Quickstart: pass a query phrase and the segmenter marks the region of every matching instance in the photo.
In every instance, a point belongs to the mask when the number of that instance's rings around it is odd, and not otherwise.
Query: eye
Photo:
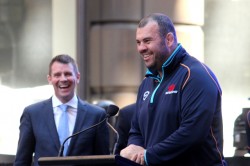
[[[140,45],[141,42],[140,41],[136,41],[137,45]]]
[[[152,41],[150,39],[146,39],[145,38],[144,43],[148,44]]]
[[[57,73],[53,74],[53,77],[57,77],[56,78],[60,77],[61,74],[60,73]]]
[[[68,77],[74,75],[70,72],[66,72],[65,75],[66,76]]]

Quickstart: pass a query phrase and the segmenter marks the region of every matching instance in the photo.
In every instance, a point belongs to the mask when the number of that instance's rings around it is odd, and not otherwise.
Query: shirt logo
[[[146,91],[143,96],[143,100],[147,100],[146,99],[150,93],[149,91]]]
[[[178,91],[173,89],[175,89],[175,84],[171,84],[168,88],[167,90],[169,91],[165,92],[165,94],[169,94],[178,93]]]

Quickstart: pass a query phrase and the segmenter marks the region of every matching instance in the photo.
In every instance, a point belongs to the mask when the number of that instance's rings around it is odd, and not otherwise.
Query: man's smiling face
[[[60,101],[64,103],[68,102],[74,95],[76,86],[79,82],[80,78],[80,74],[75,72],[73,65],[71,63],[65,64],[58,62],[54,62],[51,67],[51,72],[49,76],[48,74],[48,82],[53,85],[53,86],[55,93],[55,94]]]

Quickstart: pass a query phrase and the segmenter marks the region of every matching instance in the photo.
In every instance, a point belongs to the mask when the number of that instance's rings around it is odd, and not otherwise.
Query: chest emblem
[[[165,91],[165,94],[169,94],[178,93],[177,89],[176,91],[175,88],[175,84],[172,84],[168,86],[167,91],[166,93]]]
[[[151,92],[148,91],[144,92],[143,99],[143,100],[147,100],[146,99],[150,93]]]

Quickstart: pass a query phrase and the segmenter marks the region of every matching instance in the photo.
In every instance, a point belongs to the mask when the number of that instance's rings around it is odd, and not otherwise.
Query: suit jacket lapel
[[[82,130],[83,128],[81,127],[83,127],[86,116],[85,117],[86,113],[84,110],[85,105],[84,101],[83,101],[79,99],[78,100],[78,104],[77,115],[75,124],[74,128],[73,133],[74,134]],[[71,150],[71,149],[74,145],[76,141],[78,136],[74,136],[76,137],[72,137],[72,138],[69,145],[68,152],[68,154]]]
[[[51,134],[52,142],[53,140],[55,144],[59,151],[60,147],[60,143],[59,138],[56,127],[54,117],[52,102],[52,101],[51,97],[50,99],[45,101],[44,104],[44,116],[45,116],[44,118],[46,122],[47,126],[49,130],[50,136]]]
[[[84,118],[86,118],[85,114],[87,113],[84,111],[84,105],[85,105],[83,101],[79,100],[78,103],[78,107],[76,120],[74,130],[73,132],[75,133],[81,130],[84,122]]]

